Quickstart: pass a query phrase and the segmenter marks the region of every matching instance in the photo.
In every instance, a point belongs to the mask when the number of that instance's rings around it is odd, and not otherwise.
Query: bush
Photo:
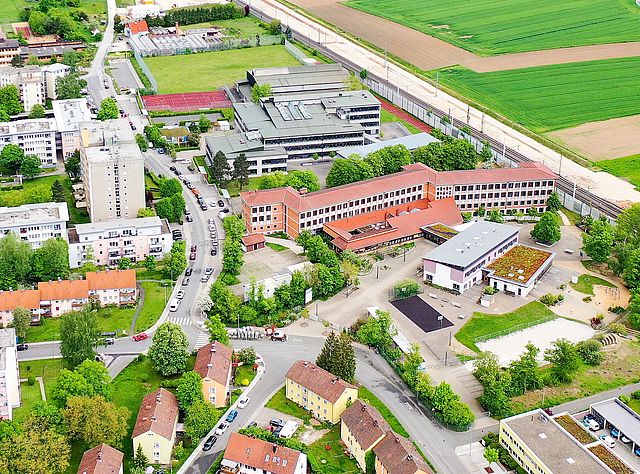
[[[149,374],[145,373],[141,373],[139,378],[140,382],[145,383],[147,383],[149,380],[150,379]]]
[[[487,295],[493,295],[497,293],[498,293],[499,290],[496,288],[490,286],[486,286],[484,289],[484,294]]]
[[[30,386],[36,385],[35,384],[36,381],[34,376],[33,375],[29,375],[27,379],[27,384]]]
[[[608,308],[608,311],[613,313],[616,314],[622,314],[625,310],[625,308],[621,306],[614,306]]]
[[[586,363],[590,365],[599,365],[602,361],[604,356],[601,351],[602,347],[602,343],[592,339],[590,340],[583,341],[577,344],[576,349],[581,359]]]
[[[636,400],[640,400],[640,390],[637,390],[631,393],[631,398]]]
[[[613,333],[621,335],[627,335],[628,333],[627,329],[623,324],[619,323],[613,323],[608,326],[608,330]]]
[[[621,401],[625,404],[628,404],[631,400],[631,398],[629,396],[625,395],[621,395],[618,397],[620,401]]]
[[[547,293],[540,298],[540,302],[541,302],[547,306],[554,306],[558,304],[564,300],[564,295],[560,294],[555,295],[550,293]]]
[[[242,379],[240,383],[242,385],[240,386],[245,386],[245,387],[249,385],[250,382],[249,381],[247,378],[243,378],[245,379]]]

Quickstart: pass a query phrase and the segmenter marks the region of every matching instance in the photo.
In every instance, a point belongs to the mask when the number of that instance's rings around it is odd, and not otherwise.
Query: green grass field
[[[21,12],[28,3],[24,0],[0,0],[0,24],[4,24],[19,21]]]
[[[208,52],[189,55],[156,57],[145,58],[145,61],[158,83],[159,93],[164,94],[172,93],[209,91],[217,89],[226,84],[231,86],[234,82],[245,78],[247,69],[266,67],[301,65],[282,45],[213,52]]]
[[[380,114],[380,122],[383,123],[398,122],[403,124],[407,129],[410,133],[415,134],[421,133],[421,131],[412,125],[405,121],[397,117],[390,112],[384,109],[381,109]]]
[[[636,74],[640,66],[640,57],[564,64],[486,73],[477,73],[461,67],[454,67],[441,70],[439,76],[441,83],[455,90],[470,99],[538,133],[575,126],[584,123],[632,115],[640,113],[640,75]]]
[[[455,338],[461,343],[475,352],[479,352],[479,348],[475,344],[475,339],[502,331],[508,332],[522,324],[531,323],[549,317],[556,316],[553,312],[540,302],[531,302],[510,313],[500,314],[491,314],[476,312],[466,324],[455,334]]]
[[[597,162],[597,166],[614,175],[620,177],[625,178],[638,189],[640,190],[640,154],[613,159],[600,161]]]
[[[480,54],[486,55],[605,43],[635,41],[640,40],[640,10],[632,0],[586,0],[563,2],[551,0],[431,0],[427,2],[420,0],[348,0],[346,5],[393,21],[442,39],[458,46]]]
[[[594,295],[594,285],[599,285],[609,287],[615,287],[615,285],[604,279],[588,274],[583,274],[578,277],[578,282],[574,284],[570,282],[570,286],[577,291],[589,295]]]

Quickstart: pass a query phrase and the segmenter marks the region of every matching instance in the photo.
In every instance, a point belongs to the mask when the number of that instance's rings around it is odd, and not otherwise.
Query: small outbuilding
[[[251,234],[241,238],[242,250],[245,252],[250,252],[256,250],[261,249],[265,247],[266,240],[263,234]]]

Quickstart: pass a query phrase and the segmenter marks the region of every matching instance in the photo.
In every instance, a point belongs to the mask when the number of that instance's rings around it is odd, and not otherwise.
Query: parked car
[[[597,431],[600,429],[600,425],[595,419],[591,418],[585,422],[585,426],[590,430],[593,431]]]
[[[104,339],[104,344],[107,345],[113,345],[115,342],[115,338],[111,337],[109,337]]]
[[[185,271],[185,276],[191,276],[193,271],[193,267],[188,267]]]
[[[208,220],[208,224],[215,224],[215,220],[213,218],[209,218]]]
[[[618,438],[620,435],[620,431],[616,428],[612,428],[610,432],[611,436],[615,438]]]
[[[201,280],[202,283],[204,283],[208,281],[210,277],[211,276],[204,274],[206,275],[202,275]]]
[[[205,273],[207,275],[212,275],[214,270],[213,267],[207,267],[206,266],[204,274]]]
[[[208,206],[205,204],[204,204],[200,206],[202,211],[206,211],[208,210]]]
[[[197,250],[197,245],[193,245],[190,247],[190,251],[192,252],[196,252]]]
[[[24,343],[21,343],[16,346],[17,351],[24,351],[28,350],[28,345]]]
[[[192,190],[191,188],[191,192],[195,195],[199,195],[199,192],[197,188],[193,188]]]
[[[196,259],[196,254],[195,252],[191,252],[190,255],[190,260],[192,260],[192,261]]]
[[[191,190],[192,190],[196,187],[194,185],[189,183],[188,185],[187,183],[187,188]]]
[[[257,427],[258,426],[257,422],[254,421],[250,422],[247,426],[247,428]]]
[[[287,338],[286,334],[281,331],[277,331],[272,334],[271,339],[274,341],[278,341],[283,342],[287,340]]]
[[[185,220],[188,222],[193,222],[193,218],[190,214],[186,214],[188,215],[185,215]]]
[[[189,277],[184,277],[182,281],[182,286],[188,286],[190,281]]]
[[[169,167],[170,171],[175,172],[177,168],[175,166],[171,166]]]
[[[184,297],[185,293],[185,291],[183,290],[178,290],[178,292],[176,294],[176,298],[181,299]]]
[[[225,214],[230,212],[231,211],[227,208],[222,209],[220,212],[223,213],[225,213]]]
[[[217,254],[217,249],[216,247],[212,247],[210,254],[212,256],[216,256]]]
[[[241,409],[246,407],[248,404],[250,400],[250,398],[246,396],[242,396],[238,401],[237,407]]]
[[[620,441],[625,444],[628,444],[632,441],[629,438],[624,435],[623,434],[620,438]]]
[[[616,444],[615,440],[610,436],[609,435],[605,435],[603,434],[598,437],[606,446],[610,448],[614,448]]]
[[[271,419],[269,423],[272,426],[284,426],[284,421],[281,419]]]
[[[137,342],[142,341],[148,339],[148,335],[145,333],[140,333],[133,336],[133,340]]]
[[[215,432],[215,434],[219,436],[224,434],[229,427],[231,425],[227,422],[225,421],[218,425],[218,426]]]
[[[217,437],[213,435],[211,435],[205,442],[203,446],[203,451],[209,451],[215,444],[217,440]]]
[[[225,205],[223,200],[221,199],[217,201],[218,206],[220,207],[224,207],[224,205]]]
[[[238,414],[238,411],[234,409],[230,411],[226,419],[226,421],[230,423],[234,421]]]
[[[634,454],[639,457],[640,457],[640,446],[637,446],[634,451]]]

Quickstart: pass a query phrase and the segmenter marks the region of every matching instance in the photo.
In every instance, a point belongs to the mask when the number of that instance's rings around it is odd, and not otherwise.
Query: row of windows
[[[553,186],[554,181],[536,181],[523,182],[519,182],[497,183],[484,184],[466,185],[455,185],[455,191],[490,190],[496,189],[519,188],[547,186]]]
[[[551,194],[552,191],[550,190],[522,191],[494,193],[493,192],[485,193],[455,195],[454,197],[456,201],[460,200],[483,199],[514,197],[537,196]]]

